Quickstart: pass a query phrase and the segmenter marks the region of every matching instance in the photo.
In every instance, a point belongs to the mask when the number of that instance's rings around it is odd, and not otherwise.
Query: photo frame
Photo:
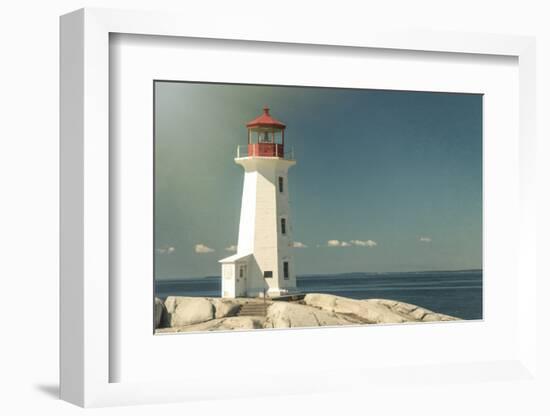
[[[82,406],[97,406],[178,401],[223,397],[324,392],[352,389],[362,384],[386,382],[397,376],[410,380],[457,379],[475,382],[481,380],[473,374],[481,368],[486,379],[522,380],[533,377],[535,366],[536,326],[535,321],[521,318],[536,315],[535,293],[536,281],[534,238],[535,224],[533,194],[534,159],[535,51],[533,38],[498,35],[376,31],[344,32],[330,35],[320,28],[304,35],[297,27],[279,33],[270,28],[250,27],[246,35],[234,34],[227,23],[206,27],[187,16],[157,13],[83,9],[62,17],[61,22],[61,253],[61,395],[63,399]],[[430,363],[420,361],[400,368],[369,368],[367,377],[365,367],[346,365],[322,368],[317,373],[310,369],[289,379],[287,370],[260,368],[258,374],[268,375],[269,382],[244,384],[246,388],[227,388],[195,373],[176,380],[164,381],[154,377],[124,381],[124,377],[114,383],[112,368],[124,358],[119,349],[112,349],[112,340],[121,334],[111,320],[117,308],[117,293],[122,289],[109,279],[117,268],[117,258],[110,252],[113,236],[111,230],[117,219],[112,216],[112,202],[117,196],[111,184],[111,174],[117,170],[109,138],[113,133],[112,119],[110,125],[110,35],[119,34],[156,37],[156,41],[174,42],[175,38],[223,39],[239,48],[250,42],[262,47],[261,42],[276,44],[281,50],[296,44],[302,47],[295,54],[323,44],[336,56],[342,50],[356,49],[425,51],[449,57],[465,53],[474,61],[477,55],[499,55],[517,58],[519,91],[519,128],[518,193],[513,193],[519,214],[510,221],[517,232],[518,244],[512,248],[517,269],[523,271],[516,295],[518,325],[511,330],[518,345],[496,360],[474,359],[470,361]],[[264,341],[286,336],[280,332],[247,337],[246,343],[259,346]],[[319,339],[321,331],[301,331],[299,337]],[[168,348],[174,337],[163,337],[158,348]],[[422,331],[419,327],[411,326],[404,331]],[[379,333],[386,332],[389,327],[377,329]]]

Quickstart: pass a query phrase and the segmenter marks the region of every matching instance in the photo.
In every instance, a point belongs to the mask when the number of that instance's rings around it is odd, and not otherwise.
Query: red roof
[[[262,127],[270,127],[282,129],[286,129],[286,125],[272,117],[269,113],[269,108],[265,106],[263,110],[264,112],[262,115],[247,123],[246,126],[247,128]]]

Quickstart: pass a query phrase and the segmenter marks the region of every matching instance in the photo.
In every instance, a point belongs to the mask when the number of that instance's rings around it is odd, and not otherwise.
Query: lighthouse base
[[[266,297],[271,298],[288,297],[286,296],[298,295],[302,292],[294,288],[293,289],[275,288],[271,288],[273,289],[269,289],[266,293]]]
[[[301,293],[295,286],[295,278],[292,274],[289,279],[279,279],[276,272],[272,277],[264,278],[264,272],[259,266],[252,253],[242,254],[238,253],[234,255],[220,260],[222,272],[221,287],[221,298],[239,298],[243,297],[268,298],[272,299],[275,298],[287,297]]]

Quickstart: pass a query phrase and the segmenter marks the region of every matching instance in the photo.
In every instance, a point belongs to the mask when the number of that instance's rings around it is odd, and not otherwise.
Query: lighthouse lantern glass
[[[270,136],[269,131],[259,132],[259,142],[265,143],[269,143],[273,142],[273,135]]]
[[[262,129],[249,129],[249,144],[258,143],[271,143],[282,144],[282,131],[275,129]]]

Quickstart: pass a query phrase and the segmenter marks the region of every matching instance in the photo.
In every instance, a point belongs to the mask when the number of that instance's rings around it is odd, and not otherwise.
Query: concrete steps
[[[240,310],[237,316],[266,316],[267,310],[269,303],[265,303],[261,302],[262,303],[248,303],[243,305]]]

